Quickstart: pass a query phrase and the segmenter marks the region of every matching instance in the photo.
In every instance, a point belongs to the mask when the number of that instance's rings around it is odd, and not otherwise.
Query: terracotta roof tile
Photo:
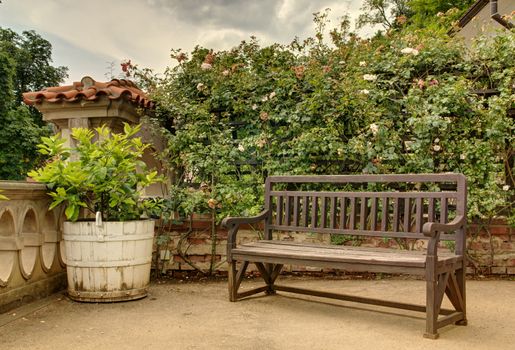
[[[123,79],[114,79],[109,82],[98,82],[87,76],[79,82],[75,82],[71,85],[46,88],[40,91],[23,93],[23,99],[25,104],[32,105],[46,101],[51,103],[55,103],[64,101],[69,102],[73,102],[79,100],[96,101],[100,96],[105,95],[110,99],[115,100],[122,98],[126,98],[133,103],[142,108],[153,108],[154,104],[143,91],[138,88],[132,81]]]

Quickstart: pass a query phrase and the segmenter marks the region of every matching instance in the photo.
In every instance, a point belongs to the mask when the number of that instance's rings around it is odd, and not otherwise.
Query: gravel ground
[[[59,294],[0,316],[0,349],[73,349],[261,349],[468,349],[515,349],[515,281],[491,281],[471,281],[467,282],[468,326],[448,326],[441,329],[438,341],[422,338],[425,326],[424,315],[420,313],[282,293],[275,296],[258,296],[234,303],[228,302],[226,281],[182,283],[171,281],[151,285],[149,297],[138,301],[108,304],[91,304],[74,302]],[[286,285],[396,300],[421,304],[425,299],[425,285],[423,281],[395,279],[373,280],[337,280],[331,279],[286,277],[279,281]],[[252,288],[261,284],[258,280],[244,281],[244,288]]]

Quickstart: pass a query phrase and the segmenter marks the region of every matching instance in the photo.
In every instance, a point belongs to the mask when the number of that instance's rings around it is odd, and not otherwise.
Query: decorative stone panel
[[[10,200],[0,202],[0,312],[19,305],[23,301],[29,301],[61,289],[65,286],[65,272],[59,260],[59,251],[61,235],[59,227],[60,209],[56,211],[49,211],[48,207],[51,200],[47,193],[45,185],[27,182],[0,181],[0,190]]]

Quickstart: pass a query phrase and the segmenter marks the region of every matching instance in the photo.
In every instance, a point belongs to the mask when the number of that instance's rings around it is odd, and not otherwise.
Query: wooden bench
[[[466,179],[462,174],[442,174],[303,176],[273,176],[267,178],[265,186],[265,210],[255,217],[227,217],[221,224],[228,229],[227,252],[230,302],[261,292],[274,295],[278,291],[297,293],[424,312],[426,313],[426,337],[434,339],[438,337],[438,329],[450,324],[466,325],[465,274]],[[348,271],[410,274],[423,276],[426,282],[426,301],[425,306],[367,298],[277,285],[276,281],[284,264],[340,269]],[[424,240],[428,246],[423,251],[351,246],[305,244],[273,239],[273,231],[320,233],[335,235],[372,236],[404,242]],[[237,292],[249,263],[255,263],[266,284],[262,287],[243,292]],[[264,239],[237,246],[237,235],[240,225],[261,224],[264,228]],[[455,246],[454,253],[438,251],[440,240],[450,240]],[[455,310],[441,309],[444,294],[448,297]]]

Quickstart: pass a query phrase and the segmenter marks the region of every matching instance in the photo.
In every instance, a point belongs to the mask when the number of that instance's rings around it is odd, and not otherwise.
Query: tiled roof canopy
[[[25,104],[30,105],[34,105],[46,101],[52,103],[58,103],[63,101],[68,102],[72,102],[81,100],[90,101],[95,101],[101,96],[106,96],[110,99],[115,100],[125,98],[139,107],[146,108],[153,108],[154,104],[143,91],[138,88],[132,81],[121,79],[114,79],[109,82],[98,82],[87,76],[79,82],[75,82],[71,85],[46,88],[40,91],[23,93],[23,99]]]

